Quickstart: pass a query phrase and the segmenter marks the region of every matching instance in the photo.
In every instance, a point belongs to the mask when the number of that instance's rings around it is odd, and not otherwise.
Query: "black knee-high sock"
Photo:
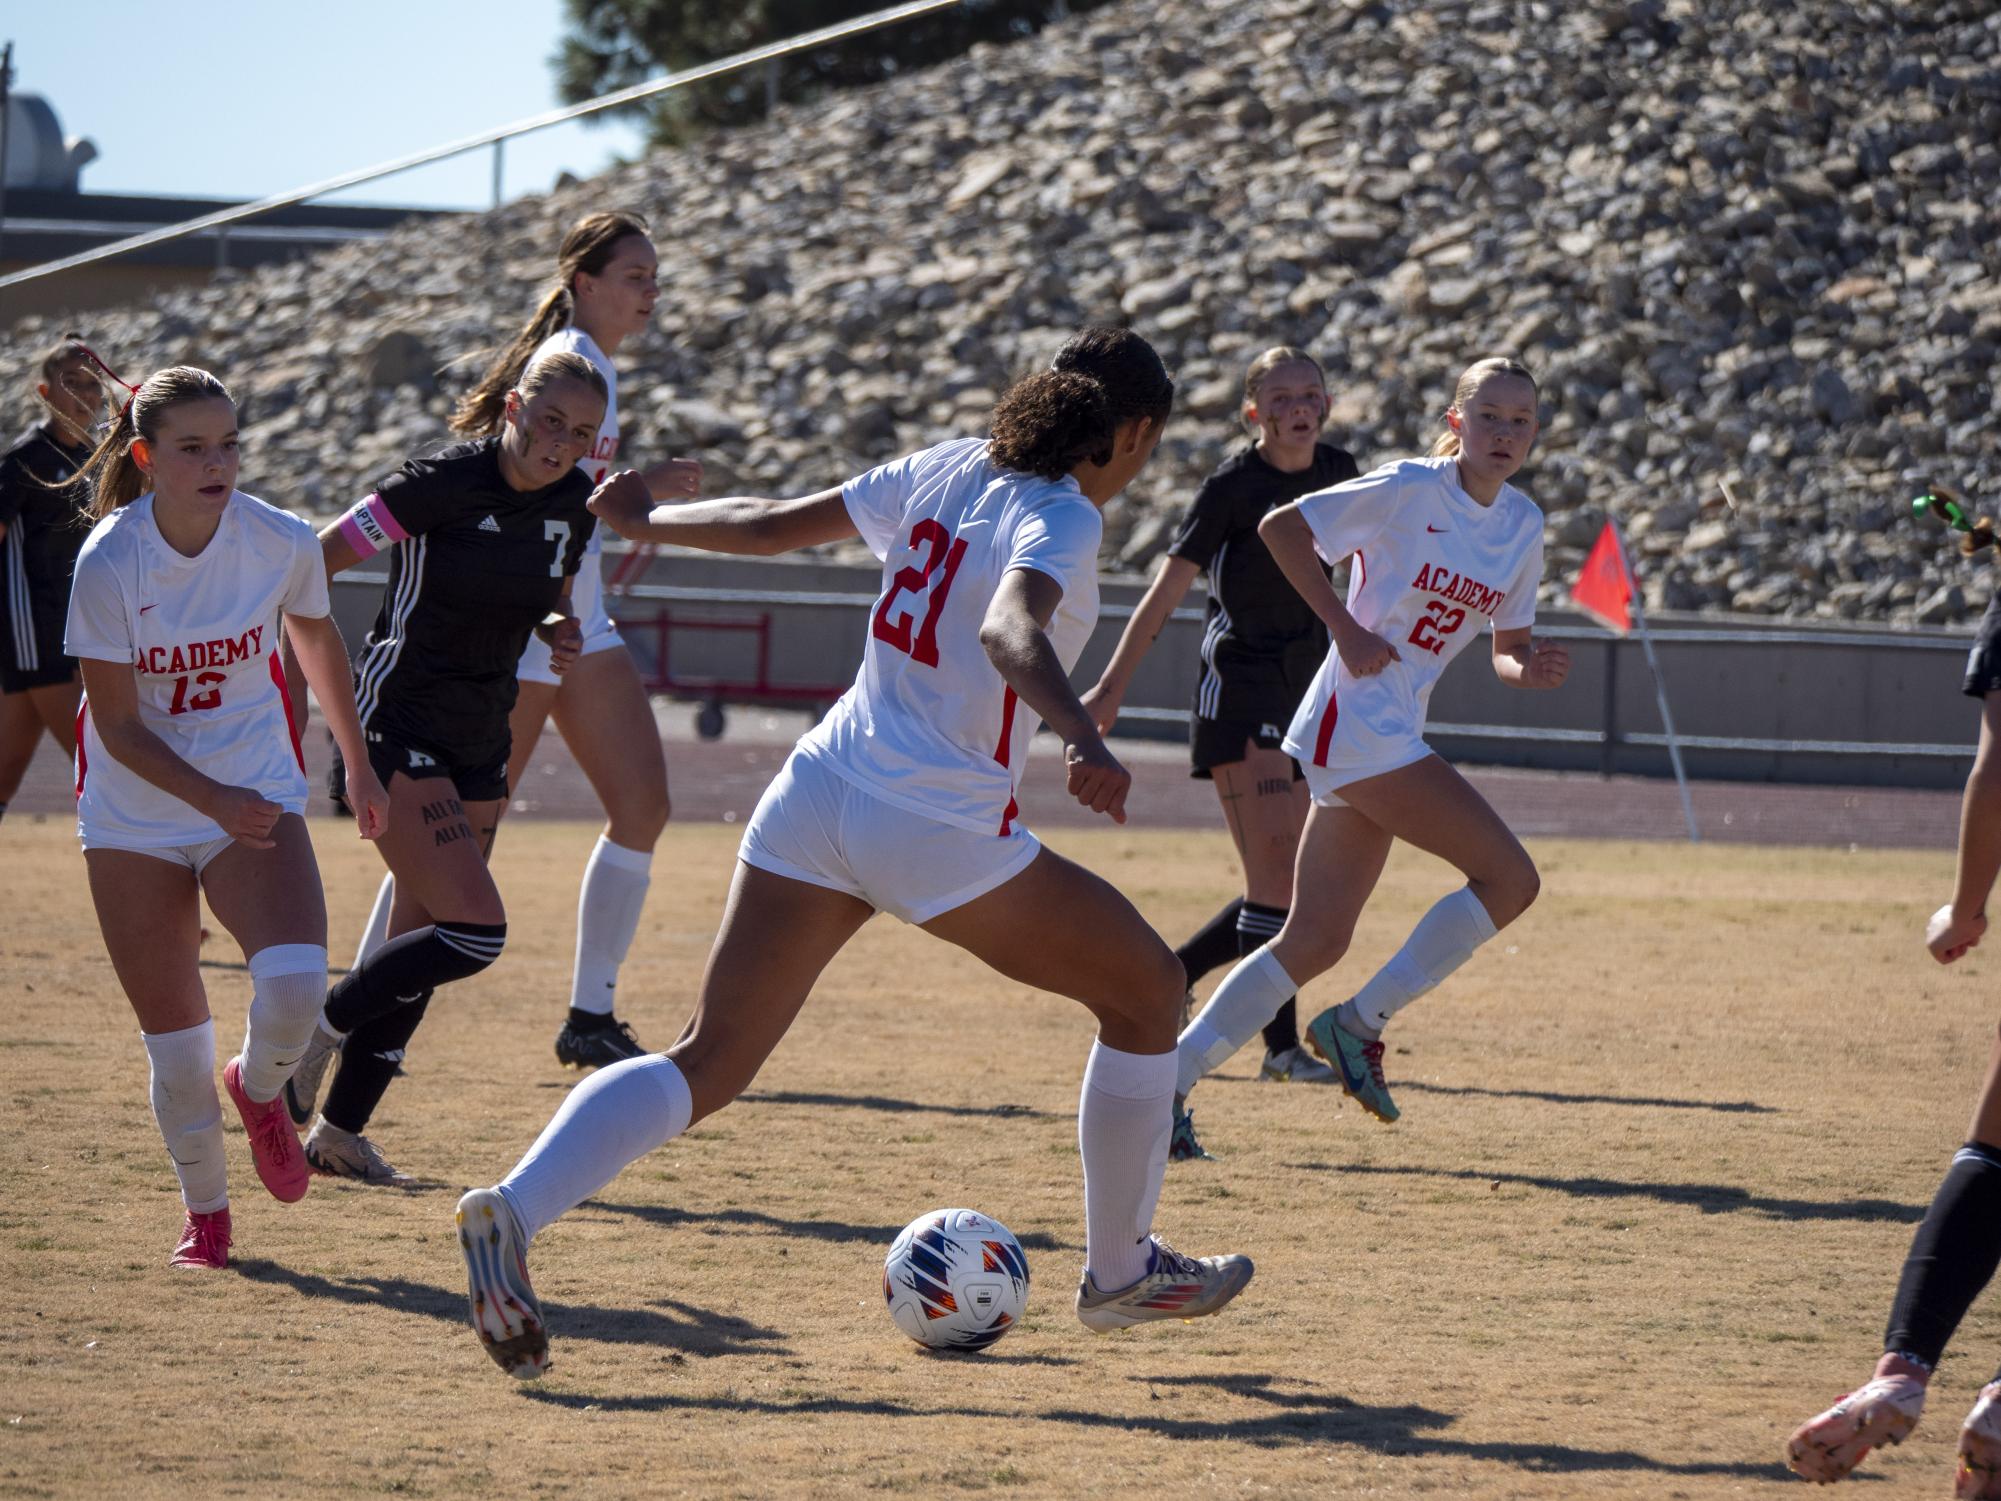
[[[1283,926],[1289,909],[1245,901],[1236,923],[1239,957],[1247,956],[1274,939]],[[1261,1032],[1268,1052],[1278,1053],[1298,1047],[1300,1041],[1295,1000],[1289,997]]]
[[[1237,929],[1238,916],[1245,904],[1240,897],[1224,907],[1175,952],[1183,965],[1190,986],[1208,973],[1240,957]]]
[[[348,1037],[341,1051],[339,1064],[322,1109],[322,1116],[332,1125],[351,1132],[362,1133],[393,1078],[433,995],[428,989],[391,1012],[360,1024]]]
[[[1886,1352],[1914,1356],[1929,1368],[1935,1366],[1968,1308],[2001,1263],[2001,1149],[1969,1142],[1956,1155],[1915,1235],[1903,1268],[1885,1336]]]
[[[504,947],[507,925],[452,922],[412,931],[392,939],[357,965],[329,991],[325,1009],[326,1025],[335,1032],[350,1033],[369,1021],[384,1017],[440,985],[472,976],[492,964]]]

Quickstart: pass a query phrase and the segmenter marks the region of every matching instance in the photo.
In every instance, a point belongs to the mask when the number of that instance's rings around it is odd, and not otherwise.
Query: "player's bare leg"
[[[43,724],[28,692],[0,694],[0,808],[12,801],[26,774],[41,739]]]
[[[568,1015],[555,1043],[558,1060],[575,1067],[597,1067],[645,1052],[630,1026],[616,1017],[617,978],[637,931],[649,885],[652,854],[670,815],[666,765],[650,703],[628,652],[621,646],[583,655],[568,671],[554,701],[553,719],[604,807],[608,821],[588,861],[579,896],[577,937]]]
[[[208,1269],[226,1267],[231,1236],[220,1103],[215,1091],[213,1030],[199,969],[199,895],[195,874],[183,864],[132,851],[101,849],[85,851],[87,876],[106,951],[141,1028],[151,1067],[150,1091],[154,1115],[181,1183],[186,1220],[170,1265]]]
[[[745,1088],[790,1026],[825,966],[874,912],[856,897],[739,863],[693,1016],[669,1054],[644,1056],[606,1066],[573,1091],[529,1151],[498,1186],[469,1192],[458,1204],[459,1237],[467,1261],[470,1322],[490,1357],[511,1375],[526,1380],[541,1375],[548,1365],[548,1337],[527,1269],[526,1247],[543,1227],[612,1180],[625,1166],[731,1102]]]
[[[1080,1001],[1097,1017],[1100,1035],[1087,1063],[1079,1112],[1079,1140],[1085,1173],[1086,1263],[1075,1304],[1081,1321],[1098,1332],[1165,1318],[1191,1318],[1219,1311],[1249,1284],[1254,1266],[1244,1255],[1187,1258],[1150,1232],[1167,1159],[1175,1078],[1175,1031],[1185,978],[1180,962],[1124,896],[1103,879],[1044,848],[1018,876],[923,925],[926,930],[969,951],[1011,979]]]
[[[1294,864],[1304,823],[1311,805],[1305,782],[1295,777],[1293,759],[1281,749],[1261,746],[1247,738],[1241,760],[1212,767],[1212,778],[1245,875],[1244,903],[1237,916],[1240,959],[1270,941],[1282,927],[1292,902]],[[1296,998],[1287,998],[1263,1028],[1265,1051],[1258,1075],[1260,1082],[1334,1083],[1336,1072],[1300,1044]]]

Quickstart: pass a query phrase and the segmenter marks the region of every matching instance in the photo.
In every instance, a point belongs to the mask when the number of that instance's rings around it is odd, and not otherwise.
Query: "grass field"
[[[552,1060],[588,828],[544,821],[509,826],[495,862],[510,905],[511,946],[496,970],[441,997],[372,1133],[428,1186],[407,1193],[320,1183],[295,1207],[264,1195],[229,1116],[238,1268],[216,1276],[166,1271],[179,1203],[146,1103],[146,1060],[99,944],[67,819],[0,830],[0,1101],[0,1325],[11,1353],[0,1387],[0,1496],[41,1496],[1094,1494],[1723,1497],[1798,1487],[1778,1462],[1785,1433],[1867,1372],[1907,1240],[1963,1128],[1996,1017],[1989,956],[1940,971],[1919,946],[1922,917],[1948,890],[1950,856],[1545,841],[1542,904],[1397,1024],[1387,1065],[1406,1117],[1385,1129],[1325,1088],[1255,1086],[1243,1055],[1195,1098],[1205,1141],[1221,1160],[1171,1168],[1157,1226],[1185,1250],[1252,1253],[1258,1279],[1220,1318],[1093,1337],[1069,1310],[1083,1242],[1074,1106],[1090,1029],[1083,1009],[1004,983],[958,952],[881,918],[841,957],[748,1098],[635,1167],[536,1242],[533,1264],[555,1337],[551,1375],[521,1387],[496,1372],[467,1330],[451,1209],[460,1190],[503,1173],[573,1082]],[[878,1292],[882,1253],[905,1220],[950,1203],[1002,1217],[1027,1245],[1035,1281],[1025,1326],[983,1357],[928,1357],[892,1328]],[[736,831],[670,830],[620,1006],[655,1043],[679,1029],[721,904]],[[1117,881],[1177,939],[1228,895],[1235,870],[1221,835],[1102,832],[1052,841]],[[1865,1465],[1864,1496],[1949,1494],[1956,1425],[2001,1354],[2001,1324],[1984,1303],[1966,1324],[1913,1441]],[[1400,850],[1362,927],[1353,974],[1383,958],[1448,879],[1443,866]],[[339,962],[348,954],[379,869],[341,824],[317,823]],[[222,938],[207,971],[223,1057],[235,1050],[249,988]],[[1334,976],[1308,992],[1320,1004],[1346,993]]]

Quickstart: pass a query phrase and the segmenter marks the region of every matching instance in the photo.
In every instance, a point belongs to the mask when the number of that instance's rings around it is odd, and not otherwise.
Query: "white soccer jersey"
[[[1303,498],[1298,504],[1323,556],[1333,562],[1353,554],[1347,608],[1356,620],[1392,645],[1401,656],[1373,677],[1354,678],[1331,647],[1291,722],[1283,747],[1296,759],[1336,774],[1333,787],[1398,768],[1429,754],[1422,738],[1429,696],[1449,662],[1477,636],[1483,619],[1499,630],[1532,625],[1542,564],[1542,514],[1519,490],[1505,484],[1491,505],[1482,507],[1461,488],[1454,458],[1423,458],[1394,462],[1360,478]]]
[[[185,761],[224,785],[247,787],[293,812],[304,812],[308,788],[278,656],[280,614],[319,619],[330,611],[320,542],[306,521],[239,491],[232,493],[213,538],[200,554],[189,558],[168,545],[158,529],[150,492],[98,522],[81,549],[74,574],[64,648],[71,656],[131,665],[136,675],[140,721]],[[218,824],[112,759],[98,735],[86,700],[79,718],[77,766],[79,833],[94,845],[152,848],[201,843],[223,835]]]
[[[876,796],[917,813],[977,832],[1011,834],[1022,765],[1038,720],[994,669],[979,639],[980,627],[1005,572],[1026,567],[1054,578],[1064,593],[1046,632],[1066,672],[1073,667],[1095,624],[1098,608],[1097,555],[1103,529],[1100,514],[1071,477],[1049,480],[1001,468],[989,459],[985,439],[961,439],[900,459],[848,481],[842,495],[863,540],[884,563],[882,592],[871,612],[869,636],[856,682],[797,748]]]
[[[620,442],[616,371],[610,359],[587,333],[573,326],[550,336],[539,345],[530,360],[552,352],[580,353],[596,367],[605,380],[607,392],[605,411],[593,449],[576,463],[596,487],[613,469]],[[603,600],[601,557],[603,527],[594,529],[577,574],[571,580],[571,607],[588,636],[610,629]],[[531,641],[529,656],[535,656],[538,642]]]

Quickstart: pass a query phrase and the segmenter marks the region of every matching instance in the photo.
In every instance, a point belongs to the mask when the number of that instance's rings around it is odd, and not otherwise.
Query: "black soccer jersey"
[[[45,424],[29,428],[0,458],[0,522],[7,530],[0,547],[0,666],[10,688],[17,676],[23,684],[67,678],[74,666],[60,651],[74,564],[89,531],[77,485],[65,485],[90,457],[88,445],[65,446]]]
[[[499,466],[499,437],[488,437],[407,463],[343,518],[342,529],[369,549],[394,544],[385,596],[359,664],[356,699],[363,725],[373,734],[469,762],[508,752],[508,716],[515,701],[517,664],[530,634],[561,597],[564,578],[575,573],[596,521],[585,506],[592,484],[575,466],[543,489],[521,493],[508,485]]]
[[[1195,709],[1205,719],[1274,719],[1282,725],[1305,692],[1326,653],[1328,639],[1324,626],[1287,580],[1256,531],[1260,521],[1275,507],[1358,476],[1357,464],[1346,451],[1321,442],[1308,469],[1293,474],[1274,468],[1250,444],[1230,456],[1201,486],[1168,553],[1207,570],[1209,594]]]

